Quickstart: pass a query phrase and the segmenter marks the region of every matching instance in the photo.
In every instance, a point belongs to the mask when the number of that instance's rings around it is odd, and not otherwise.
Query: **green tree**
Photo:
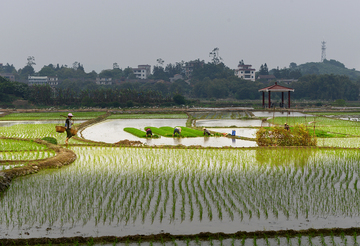
[[[265,64],[260,66],[259,73],[259,75],[268,75],[269,73],[268,68],[266,62]]]
[[[175,94],[173,97],[174,102],[179,105],[185,104],[186,102],[185,97],[179,94]]]

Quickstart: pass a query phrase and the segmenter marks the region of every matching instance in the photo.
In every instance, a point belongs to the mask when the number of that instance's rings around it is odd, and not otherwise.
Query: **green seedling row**
[[[1,199],[0,227],[4,230],[10,231],[15,228],[51,227],[56,226],[81,230],[84,226],[94,228],[95,231],[114,226],[138,225],[147,228],[157,225],[195,224],[201,228],[201,224],[220,227],[230,222],[238,226],[244,223],[273,223],[284,220],[295,222],[321,217],[334,219],[343,218],[350,222],[360,216],[359,166],[360,154],[357,150],[329,149],[259,149],[255,150],[177,149],[114,148],[104,147],[72,147],[79,158],[71,165],[64,169],[43,171],[38,174],[16,179]]]
[[[0,117],[1,122],[2,121],[6,121],[27,120],[56,120],[63,119],[67,118],[62,116],[67,116],[67,112],[39,112],[37,113],[13,113]],[[106,113],[107,112],[72,112],[74,116],[72,120],[83,120],[95,118]]]
[[[53,137],[57,139],[58,144],[64,144],[66,137],[66,132],[62,133],[59,133],[55,131],[55,126],[58,124],[17,124],[19,125],[15,125],[7,127],[0,127],[0,136],[12,138],[22,138],[33,139],[38,138],[40,139],[46,137]],[[68,142],[71,143],[82,144],[83,142],[75,140],[76,139],[72,139]]]
[[[26,141],[11,139],[0,139],[0,151],[26,151],[43,150],[47,149],[47,146],[45,145],[39,144],[32,141]]]
[[[55,156],[55,152],[52,150],[44,150],[46,151],[40,150],[42,151],[39,150],[35,151],[30,151],[10,152],[0,152],[0,160],[33,160],[44,159],[49,158]]]
[[[282,125],[286,123],[291,126],[292,126],[296,124],[304,124],[310,127],[316,126],[317,127],[360,127],[360,122],[351,121],[345,120],[333,119],[335,118],[319,117],[310,116],[306,117],[277,117],[267,120],[271,123]]]

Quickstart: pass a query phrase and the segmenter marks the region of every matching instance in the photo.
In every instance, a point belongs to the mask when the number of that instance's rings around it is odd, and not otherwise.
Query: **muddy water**
[[[85,129],[82,133],[82,137],[86,139],[109,143],[114,143],[125,139],[137,141],[140,141],[149,146],[160,145],[176,145],[181,144],[186,146],[199,145],[206,147],[221,147],[225,146],[240,147],[252,147],[257,146],[255,142],[236,139],[232,139],[224,137],[209,137],[187,138],[170,138],[162,137],[158,139],[147,139],[139,138],[122,130],[126,127],[132,127],[144,130],[144,127],[149,126],[159,127],[164,126],[168,126],[172,127],[179,126],[186,126],[186,119],[121,119],[119,120],[108,120]]]
[[[305,114],[298,112],[279,112],[261,111],[254,111],[256,112],[251,112],[257,117],[299,117],[310,116],[312,115]]]
[[[232,134],[233,131],[235,131],[235,135],[237,136],[251,138],[255,138],[256,136],[257,129],[249,128],[238,128],[234,127],[236,128],[207,128],[208,130],[221,133]]]
[[[263,124],[261,120],[245,120],[233,119],[235,120],[229,119],[211,119],[207,120],[196,120],[195,125],[197,127],[203,127],[201,126],[208,127],[229,127],[233,126],[238,127],[254,127],[269,126],[269,123],[264,123]]]

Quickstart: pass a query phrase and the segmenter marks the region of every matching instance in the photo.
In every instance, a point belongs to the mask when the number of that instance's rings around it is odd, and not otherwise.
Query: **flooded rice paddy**
[[[218,232],[233,233],[237,231],[276,230],[293,229],[298,230],[311,228],[358,227],[360,215],[359,164],[360,153],[355,150],[285,149],[228,150],[202,149],[155,149],[92,147],[72,147],[79,158],[70,166],[57,170],[50,170],[15,180],[1,198],[0,233],[7,238],[30,237],[55,237],[152,234],[167,232],[174,234],[193,234],[203,232]]]
[[[223,233],[264,231],[297,230],[307,229],[360,227],[360,184],[360,152],[356,149],[280,148],[260,149],[174,149],[96,147],[70,147],[79,157],[72,165],[61,169],[44,171],[14,180],[8,190],[0,195],[0,238],[54,238],[79,236],[83,237],[145,235],[168,233],[175,235],[194,235],[202,232]],[[249,147],[256,146],[255,142],[221,137],[141,139],[123,131],[123,127],[134,127],[142,130],[147,126],[186,126],[186,119],[121,119],[104,121],[85,129],[81,134],[85,139],[113,143],[125,139],[141,141],[147,145],[186,145]],[[101,244],[95,245],[357,245],[360,239],[355,232],[354,235],[304,235],[280,237],[252,237],[198,240],[188,239],[163,242],[136,242]],[[4,170],[25,164],[8,165],[5,160],[21,161],[43,159],[55,155],[42,146],[31,143],[16,144],[14,140],[1,140],[0,145],[0,159],[3,163],[0,168]],[[236,136],[251,138],[255,136],[254,126],[261,126],[261,120],[249,120],[233,119],[231,114],[220,120],[208,113],[207,118],[197,120],[195,124],[202,124],[213,131],[229,133],[236,132]],[[39,122],[33,127],[21,127],[10,130],[14,125],[1,125],[10,127],[0,132],[3,136],[50,136],[45,132],[54,131],[54,125],[64,121]],[[328,138],[318,139],[318,145],[351,148],[360,148],[359,137],[345,138]],[[257,117],[267,117],[261,112]],[[40,132],[37,126],[43,127]]]
[[[95,141],[99,141],[109,143],[114,143],[124,139],[140,141],[147,145],[176,145],[181,144],[186,146],[199,145],[206,147],[221,147],[225,146],[240,147],[252,147],[257,146],[254,141],[250,141],[238,139],[234,139],[223,137],[210,137],[188,138],[170,138],[162,137],[158,139],[147,139],[139,138],[123,130],[126,127],[132,127],[144,130],[144,127],[149,126],[161,127],[162,126],[168,126],[172,127],[179,126],[186,126],[186,119],[121,119],[119,120],[108,120],[87,128],[81,133],[83,138]],[[249,133],[251,136],[254,129],[248,129],[252,133]],[[246,132],[245,128],[242,132]]]

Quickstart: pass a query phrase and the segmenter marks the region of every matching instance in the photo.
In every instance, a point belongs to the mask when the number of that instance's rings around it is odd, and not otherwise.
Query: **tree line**
[[[207,63],[199,60],[164,65],[164,61],[158,58],[158,64],[154,68],[149,80],[135,80],[131,68],[120,69],[116,63],[112,69],[104,70],[98,75],[95,71],[86,73],[82,64],[78,62],[74,62],[71,67],[49,64],[36,73],[33,68],[36,60],[30,56],[25,67],[17,70],[11,65],[7,64],[1,68],[0,72],[17,73],[18,78],[28,73],[44,76],[57,76],[62,80],[60,84],[54,88],[47,86],[29,86],[23,83],[7,81],[0,76],[0,101],[9,103],[16,99],[25,99],[37,104],[50,105],[63,105],[117,107],[121,107],[129,105],[143,105],[166,104],[174,103],[174,95],[180,95],[187,98],[212,99],[222,99],[229,98],[241,100],[245,99],[260,100],[261,96],[258,90],[267,86],[273,85],[275,81],[261,80],[251,81],[240,79],[234,75],[234,70],[226,66],[219,58]],[[360,80],[354,82],[346,76],[330,74],[312,74],[302,75],[298,65],[292,62],[288,68],[269,70],[265,62],[257,73],[263,75],[272,74],[278,79],[299,79],[290,85],[282,85],[296,89],[291,98],[300,99],[323,100],[334,100],[341,99],[354,101],[358,99]],[[117,79],[121,82],[111,85],[96,85],[95,78],[98,76]],[[182,74],[183,78],[171,83],[168,80],[176,74]],[[191,64],[191,75],[187,77],[184,68]]]

